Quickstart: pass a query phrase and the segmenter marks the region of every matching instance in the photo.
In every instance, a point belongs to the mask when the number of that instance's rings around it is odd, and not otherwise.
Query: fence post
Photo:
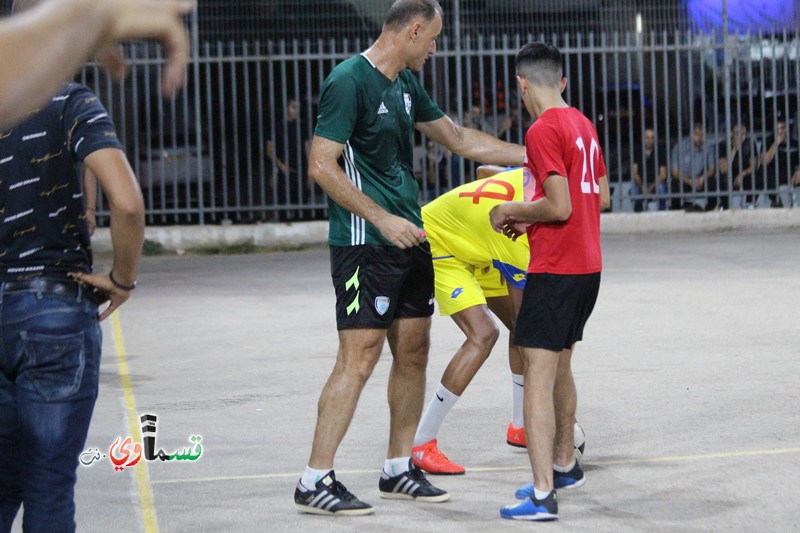
[[[197,191],[198,224],[204,224],[205,220],[204,191],[204,178],[203,173],[205,170],[202,163],[203,160],[201,106],[200,83],[199,40],[199,32],[198,15],[195,9],[191,16],[191,50],[193,70],[193,83],[195,128],[196,169],[198,178]],[[189,212],[188,217],[191,218],[191,205],[187,205]],[[191,183],[188,188],[191,190]]]
[[[462,62],[463,60],[463,42],[461,32],[461,23],[460,0],[454,0],[453,7],[454,30],[455,56],[455,74],[456,80],[455,84],[456,90],[456,111],[457,115],[456,122],[460,124],[464,109],[464,99],[462,90],[465,85]],[[459,158],[458,172],[460,177],[461,183],[465,183],[468,178],[464,176],[466,166],[464,163],[464,158]],[[453,177],[452,174],[450,177],[452,182]],[[472,90],[469,86],[467,90]]]
[[[731,118],[731,57],[729,47],[729,35],[727,7],[727,0],[722,0],[723,66],[723,87],[725,107],[724,111],[725,115],[725,119],[726,151],[725,156],[728,163],[725,178],[727,181],[728,207],[733,206],[733,165],[729,158],[731,151],[731,133],[732,129]],[[719,183],[717,187],[719,190]]]

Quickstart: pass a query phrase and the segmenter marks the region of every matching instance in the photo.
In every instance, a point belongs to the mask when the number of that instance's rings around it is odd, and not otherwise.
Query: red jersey
[[[543,183],[553,174],[564,176],[568,179],[570,198],[572,206],[571,216],[564,222],[535,223],[527,228],[532,258],[527,269],[529,273],[574,274],[596,273],[603,269],[600,242],[600,200],[598,179],[606,175],[606,169],[596,131],[592,123],[577,108],[550,108],[542,114],[529,129],[525,136],[526,156],[525,167],[530,171],[535,183],[535,190],[532,201],[544,197]]]

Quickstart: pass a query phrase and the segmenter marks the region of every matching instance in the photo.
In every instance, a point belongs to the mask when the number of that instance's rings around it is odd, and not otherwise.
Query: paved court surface
[[[800,231],[781,232],[613,236],[604,237],[605,268],[599,302],[574,359],[579,396],[579,417],[587,433],[586,486],[560,494],[560,522],[554,526],[500,520],[498,507],[513,500],[513,489],[530,479],[527,455],[504,444],[511,390],[505,353],[505,336],[447,420],[439,438],[442,450],[468,468],[465,477],[431,477],[454,495],[450,502],[435,505],[380,500],[376,484],[387,444],[386,380],[391,358],[387,351],[363,393],[355,418],[337,456],[337,474],[353,492],[376,507],[374,516],[336,519],[299,515],[292,506],[292,492],[309,453],[318,396],[333,364],[336,340],[327,252],[324,248],[296,252],[224,257],[146,257],[135,297],[122,308],[117,322],[106,321],[100,398],[86,447],[107,453],[117,437],[139,439],[137,415],[149,412],[158,416],[156,447],[170,453],[191,446],[190,436],[202,436],[202,456],[196,461],[152,461],[115,471],[108,457],[80,469],[77,491],[79,532],[132,531],[488,531],[554,527],[566,531],[791,531],[800,529],[800,393]],[[461,337],[449,319],[435,316],[427,388],[430,395]]]

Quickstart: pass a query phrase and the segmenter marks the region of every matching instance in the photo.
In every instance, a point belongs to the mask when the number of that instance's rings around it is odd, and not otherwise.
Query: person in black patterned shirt
[[[69,82],[44,106],[12,129],[0,132],[0,324],[3,334],[0,344],[0,531],[9,531],[21,504],[24,508],[23,527],[26,531],[75,531],[74,489],[79,456],[84,446],[98,390],[101,335],[99,323],[127,300],[135,284],[144,231],[144,208],[140,190],[106,109],[86,86]],[[81,163],[96,177],[110,203],[113,265],[108,274],[92,274],[92,260]],[[98,315],[98,305],[107,300],[110,304]]]

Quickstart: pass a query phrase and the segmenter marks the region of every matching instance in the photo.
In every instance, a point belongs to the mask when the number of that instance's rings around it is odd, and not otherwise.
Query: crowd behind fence
[[[566,100],[586,114],[597,127],[608,168],[613,211],[668,209],[731,209],[795,205],[800,147],[799,120],[800,38],[791,34],[739,34],[726,37],[686,32],[631,32],[489,35],[465,35],[455,40],[443,36],[433,57],[419,74],[425,87],[450,117],[514,142],[521,142],[530,119],[519,104],[513,60],[521,45],[532,40],[550,40],[565,53]],[[132,73],[123,84],[113,84],[93,66],[87,67],[79,78],[99,93],[113,116],[143,190],[149,224],[238,223],[319,218],[326,216],[326,199],[306,175],[306,149],[313,134],[316,100],[322,80],[338,62],[367,48],[369,40],[332,39],[196,43],[186,89],[169,102],[158,97],[160,53],[148,44],[131,45]],[[456,158],[417,136],[414,163],[422,203],[474,176],[474,163]],[[692,140],[698,127],[703,142],[692,148]],[[643,140],[652,135],[652,151]]]

